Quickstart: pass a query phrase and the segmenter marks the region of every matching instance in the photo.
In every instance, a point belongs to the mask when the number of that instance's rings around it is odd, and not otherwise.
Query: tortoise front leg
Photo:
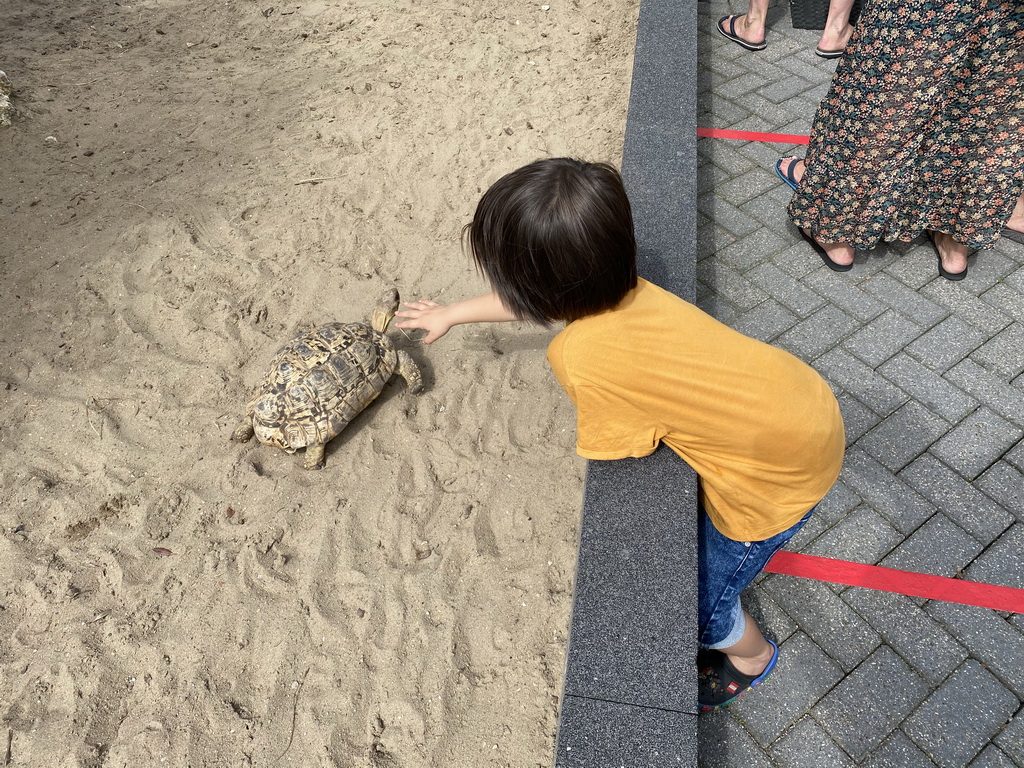
[[[325,464],[325,444],[308,445],[305,450],[305,457],[303,465],[304,469],[309,470],[318,470],[323,468]]]
[[[399,350],[397,353],[398,358],[397,373],[406,381],[409,392],[415,394],[419,393],[423,388],[422,376],[418,367],[409,354],[403,350]]]

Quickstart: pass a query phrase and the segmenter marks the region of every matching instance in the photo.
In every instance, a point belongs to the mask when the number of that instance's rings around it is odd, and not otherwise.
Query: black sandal
[[[728,706],[741,696],[764,682],[774,670],[779,656],[779,649],[773,641],[767,640],[774,650],[771,659],[763,672],[756,676],[744,675],[733,666],[726,655],[720,651],[703,649],[698,653],[697,661],[698,665],[698,706],[700,711],[705,712],[720,709]]]

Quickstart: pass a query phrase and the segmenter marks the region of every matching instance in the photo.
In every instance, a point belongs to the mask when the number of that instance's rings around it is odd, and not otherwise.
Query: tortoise
[[[406,382],[409,392],[418,394],[423,388],[421,373],[408,353],[395,348],[385,332],[398,307],[399,293],[393,287],[385,293],[374,308],[368,322],[328,323],[298,336],[279,350],[248,405],[245,420],[233,431],[232,440],[245,443],[255,435],[259,442],[291,453],[305,447],[304,469],[310,470],[324,467],[325,444],[342,431],[355,416],[377,397],[396,371]]]

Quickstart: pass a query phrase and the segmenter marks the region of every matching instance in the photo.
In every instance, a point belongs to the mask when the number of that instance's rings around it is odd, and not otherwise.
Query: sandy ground
[[[480,191],[502,174],[537,157],[567,154],[619,162],[638,3],[591,0],[481,3],[429,0],[186,3],[181,0],[0,2],[0,64],[14,83],[14,125],[0,129],[0,298],[3,308],[0,429],[0,765],[27,766],[549,766],[564,662],[584,462],[573,455],[574,413],[543,361],[550,332],[527,326],[460,328],[431,348],[391,331],[424,369],[426,391],[412,397],[398,378],[328,449],[326,469],[304,472],[300,456],[228,439],[274,351],[293,335],[325,321],[362,319],[389,285],[406,297],[459,298],[484,288],[458,245]]]

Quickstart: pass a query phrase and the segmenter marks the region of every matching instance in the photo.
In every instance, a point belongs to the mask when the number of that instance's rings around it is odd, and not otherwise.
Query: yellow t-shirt
[[[616,308],[571,322],[548,346],[548,359],[561,385],[576,405],[578,413],[577,452],[585,458],[606,460],[649,455],[663,441],[700,475],[703,504],[718,531],[736,541],[760,541],[790,528],[828,492],[840,473],[845,441],[841,413],[832,391],[818,373],[788,352],[740,334],[686,301],[642,279]]]

